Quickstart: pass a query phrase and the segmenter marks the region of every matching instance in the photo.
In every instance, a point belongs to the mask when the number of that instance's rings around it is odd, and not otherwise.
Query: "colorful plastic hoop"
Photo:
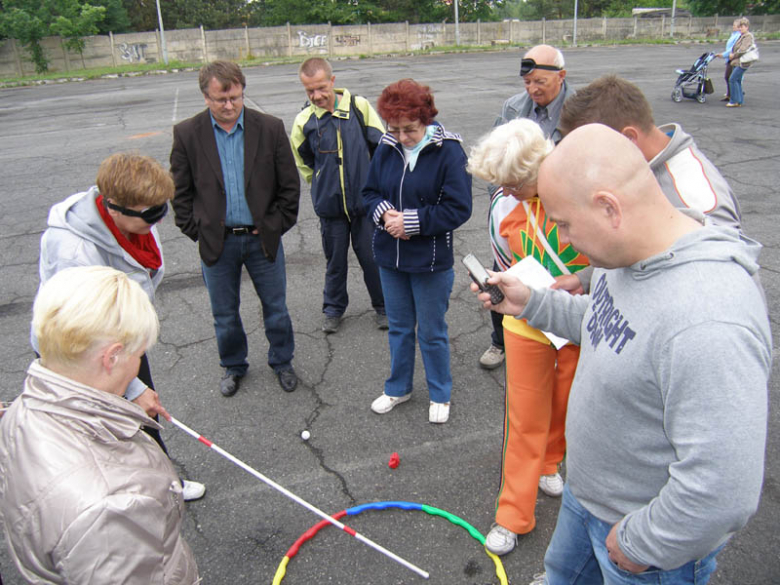
[[[418,503],[399,501],[386,501],[363,504],[344,510],[332,515],[333,518],[339,520],[345,516],[354,516],[369,510],[379,510],[394,509],[422,511],[430,515],[442,517],[455,525],[463,528],[484,547],[485,537],[475,528],[464,520],[444,510]],[[326,520],[322,520],[304,532],[287,551],[276,571],[272,585],[279,585],[286,574],[287,567],[291,559],[299,552],[300,548],[306,541],[310,540],[323,528],[331,524]],[[492,559],[496,569],[496,575],[501,585],[508,585],[507,576],[502,563],[499,557],[485,549],[486,554]]]

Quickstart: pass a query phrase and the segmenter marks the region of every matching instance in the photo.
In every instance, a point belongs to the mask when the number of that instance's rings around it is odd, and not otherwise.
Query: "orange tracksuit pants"
[[[496,523],[518,534],[525,534],[534,529],[536,523],[534,514],[540,476],[555,473],[565,454],[565,421],[568,397],[579,355],[579,347],[569,344],[556,351],[554,346],[524,337],[505,329],[506,373],[506,398],[501,478],[500,488],[496,504]]]

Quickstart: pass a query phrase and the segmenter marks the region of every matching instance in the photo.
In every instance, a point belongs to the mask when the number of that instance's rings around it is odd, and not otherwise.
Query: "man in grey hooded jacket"
[[[757,507],[762,484],[767,422],[767,386],[772,354],[770,330],[760,291],[752,278],[760,246],[732,229],[702,225],[673,207],[663,193],[642,155],[625,137],[602,125],[583,125],[566,137],[541,166],[538,190],[549,217],[557,222],[560,239],[587,255],[596,268],[591,295],[574,296],[562,291],[529,289],[511,275],[496,273],[489,282],[500,285],[507,299],[493,309],[528,319],[529,324],[581,344],[581,355],[571,392],[566,426],[567,480],[557,526],[545,557],[546,583],[645,583],[649,573],[664,583],[706,583],[716,566],[715,557],[733,533],[744,526]],[[489,307],[487,294],[479,297]]]

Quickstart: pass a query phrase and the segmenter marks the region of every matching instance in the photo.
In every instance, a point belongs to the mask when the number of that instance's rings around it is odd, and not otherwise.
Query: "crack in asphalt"
[[[327,344],[327,356],[318,381],[312,383],[310,390],[315,399],[315,405],[310,414],[306,419],[306,429],[311,430],[319,417],[322,409],[331,406],[320,396],[319,387],[326,382],[327,374],[333,362],[335,351],[331,339],[332,335],[327,335],[323,333],[325,343]],[[326,462],[326,455],[323,449],[316,446],[311,439],[304,442],[306,445],[316,457],[320,467],[324,472],[336,478],[341,485],[341,492],[349,499],[350,505],[355,505],[357,501],[351,492],[347,481],[343,474],[331,467]],[[344,319],[351,319],[351,316]]]

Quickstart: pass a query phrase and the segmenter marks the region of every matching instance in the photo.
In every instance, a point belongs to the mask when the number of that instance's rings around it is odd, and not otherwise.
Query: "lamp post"
[[[164,62],[167,66],[168,62],[167,48],[166,46],[165,35],[162,16],[160,5],[160,0],[156,0],[157,14],[161,37],[161,42]]]
[[[673,0],[672,12],[671,15],[670,35],[673,39],[674,35],[675,20],[676,14],[676,0]]]
[[[572,42],[573,46],[577,47],[577,26],[578,4],[578,0],[575,0],[574,5],[573,37]]]
[[[455,29],[455,43],[458,47],[460,43],[459,22],[459,0],[454,0]]]

